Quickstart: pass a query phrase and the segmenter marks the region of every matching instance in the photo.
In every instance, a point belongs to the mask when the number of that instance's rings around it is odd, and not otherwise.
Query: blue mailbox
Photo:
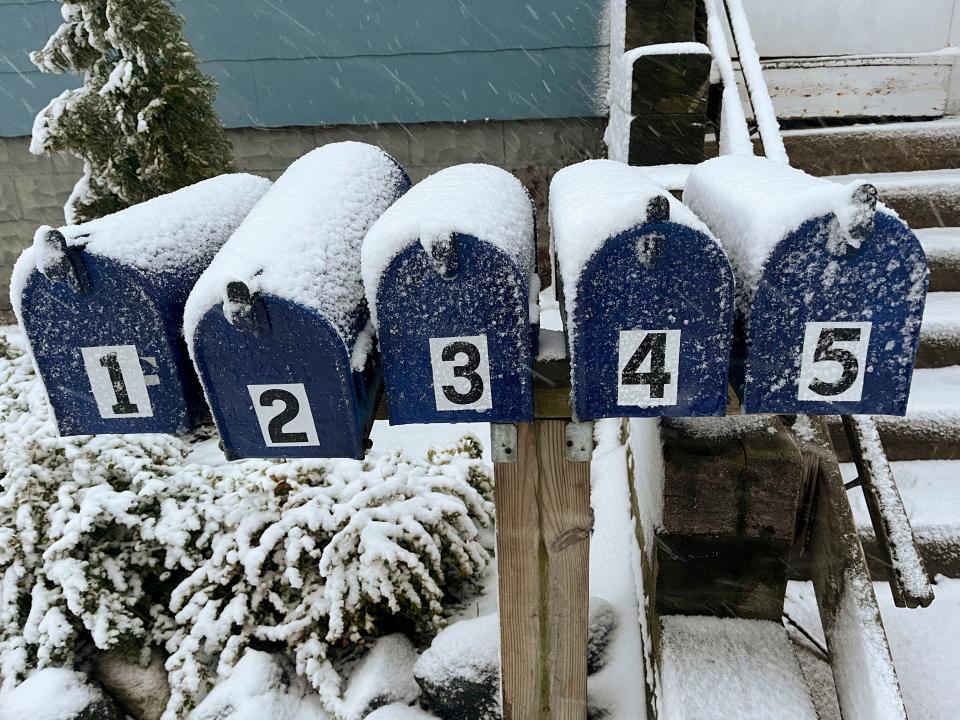
[[[292,163],[225,245],[197,283],[187,303],[184,330],[228,458],[259,457],[363,457],[366,437],[372,425],[383,377],[373,340],[360,271],[360,248],[367,229],[409,186],[407,175],[394,159],[374,145],[343,141],[314,150]]]
[[[725,411],[733,306],[733,272],[723,251],[704,224],[688,209],[644,175],[640,169],[610,160],[591,160],[560,170],[550,185],[550,225],[558,266],[558,295],[565,321],[571,369],[573,415],[579,420],[618,417],[722,415]]]
[[[535,356],[536,326],[531,324],[531,306],[536,307],[538,283],[535,268],[533,205],[526,190],[511,174],[494,166],[471,164],[447,168],[423,180],[387,211],[369,231],[363,245],[363,276],[383,358],[391,423],[518,422],[533,419],[532,364]]]
[[[54,229],[43,226],[16,263],[11,286],[11,302],[29,340],[35,363],[46,390],[61,434],[184,432],[208,415],[200,388],[188,359],[181,332],[184,303],[197,278],[270,184],[267,180],[243,173],[213,178],[87,223]]]
[[[927,286],[927,265],[920,244],[908,227],[893,213],[877,203],[877,189],[865,184],[840,185],[763,158],[729,155],[699,164],[690,175],[683,199],[712,229],[730,256],[738,280],[732,382],[741,397],[744,413],[858,414],[905,414]]]

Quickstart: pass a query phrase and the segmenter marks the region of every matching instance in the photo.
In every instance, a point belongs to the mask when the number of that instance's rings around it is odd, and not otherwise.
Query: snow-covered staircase
[[[880,416],[875,419],[928,573],[960,578],[960,168],[960,117],[934,121],[893,123],[784,132],[784,140],[794,166],[844,182],[859,178],[876,185],[882,201],[898,212],[916,232],[927,256],[930,281],[908,411],[905,417]],[[863,544],[871,557],[871,571],[877,579],[884,576],[885,568],[876,559],[876,539],[859,490],[849,492]],[[832,426],[835,446],[844,454],[839,424]],[[857,474],[852,464],[844,464],[844,472],[851,481]]]

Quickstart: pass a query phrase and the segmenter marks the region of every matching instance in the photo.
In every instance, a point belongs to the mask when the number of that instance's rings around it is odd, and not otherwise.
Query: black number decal
[[[481,352],[474,344],[464,341],[456,341],[444,346],[441,355],[442,360],[446,362],[454,361],[459,354],[464,354],[467,358],[466,364],[454,366],[453,373],[455,377],[468,379],[471,387],[467,393],[460,393],[453,385],[445,385],[441,388],[446,398],[452,403],[459,405],[469,405],[475,403],[481,398],[484,389],[482,377],[476,372],[481,363]]]
[[[259,402],[262,407],[272,407],[277,400],[284,404],[284,409],[270,420],[268,426],[268,432],[271,442],[279,444],[286,443],[304,443],[308,441],[308,434],[304,432],[298,432],[288,433],[283,430],[284,426],[296,418],[300,411],[300,402],[294,394],[286,390],[274,388],[264,391],[260,396]]]
[[[809,389],[819,395],[828,397],[839,395],[851,388],[856,381],[859,371],[859,363],[855,355],[845,349],[832,347],[835,342],[858,342],[861,337],[861,328],[822,328],[814,355],[813,362],[832,361],[840,363],[842,367],[842,374],[839,380],[834,383],[828,383],[817,378],[808,385]]]
[[[100,358],[100,365],[107,370],[117,402],[111,406],[114,414],[118,415],[135,414],[139,412],[139,406],[131,402],[119,362],[117,353],[108,353]]]
[[[622,385],[650,385],[650,398],[664,398],[665,388],[672,380],[672,374],[665,371],[666,361],[666,333],[662,332],[647,333],[634,353],[624,367],[622,374]],[[651,361],[649,372],[639,372],[641,365],[649,355]]]

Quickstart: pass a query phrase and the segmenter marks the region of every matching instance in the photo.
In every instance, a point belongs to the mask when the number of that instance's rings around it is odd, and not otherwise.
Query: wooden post
[[[495,463],[501,650],[502,703],[504,720],[582,720],[586,719],[587,637],[589,605],[588,579],[590,519],[589,494],[589,463],[567,460],[566,419],[544,418],[517,426],[516,461]]]

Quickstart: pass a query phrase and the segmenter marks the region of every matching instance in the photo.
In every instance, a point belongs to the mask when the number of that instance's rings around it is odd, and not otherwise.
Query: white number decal
[[[868,322],[806,322],[798,391],[798,400],[860,401],[863,390],[863,381],[872,323]]]
[[[262,385],[248,385],[248,389],[261,429],[267,447],[284,446],[311,446],[320,444],[304,384]]]
[[[144,375],[136,347],[132,345],[119,345],[117,346],[101,346],[80,348],[85,368],[100,415],[106,419],[152,417],[153,411],[147,387],[147,380]],[[158,377],[151,375],[152,384],[158,383]]]
[[[485,335],[458,337],[430,338],[429,342],[436,407],[440,411],[463,410],[484,410],[492,408],[487,340]]]
[[[619,334],[619,357],[618,362],[619,376],[617,398],[618,405],[629,406],[650,407],[675,405],[677,400],[678,372],[681,330],[622,330]]]

